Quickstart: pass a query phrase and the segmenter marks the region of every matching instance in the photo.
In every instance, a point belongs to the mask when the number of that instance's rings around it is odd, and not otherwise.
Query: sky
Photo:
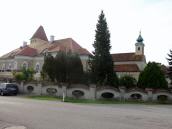
[[[163,64],[168,65],[166,58],[168,57],[167,54],[172,47],[172,0],[14,0],[0,0],[0,41],[0,56],[18,47],[22,46],[24,40],[29,43],[29,40],[40,25],[44,27],[48,38],[52,35],[54,35],[56,40],[66,38],[72,38],[84,48],[88,49],[91,53],[94,49],[92,45],[94,41],[95,35],[95,31],[98,17],[103,9],[105,15],[111,35],[111,53],[118,53],[135,52],[135,44],[140,30],[144,40],[145,48],[145,54],[147,62],[150,61],[155,61]]]

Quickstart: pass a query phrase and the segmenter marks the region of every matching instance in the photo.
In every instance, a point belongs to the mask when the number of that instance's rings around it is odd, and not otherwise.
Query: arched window
[[[13,68],[15,70],[17,70],[17,62],[15,60]]]
[[[8,69],[8,70],[12,70],[11,62],[10,64],[9,62]]]
[[[5,64],[2,65],[2,70],[5,71]]]
[[[35,67],[35,71],[38,72],[40,72],[40,64],[38,62]]]
[[[140,47],[138,47],[138,51],[140,51]]]
[[[22,67],[22,68],[27,69],[28,67],[28,63],[25,61],[24,60]]]

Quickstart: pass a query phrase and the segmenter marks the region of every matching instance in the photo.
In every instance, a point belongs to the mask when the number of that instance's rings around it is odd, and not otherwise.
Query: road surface
[[[115,104],[113,105],[81,104],[63,103],[63,102],[36,100],[28,99],[17,97],[10,96],[8,97],[0,97],[0,129],[1,127],[1,121],[16,125],[25,126],[29,129],[172,129],[172,106],[168,105],[145,105]]]

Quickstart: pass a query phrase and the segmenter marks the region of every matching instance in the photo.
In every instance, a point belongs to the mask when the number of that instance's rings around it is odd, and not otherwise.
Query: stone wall
[[[108,86],[101,87],[97,87],[94,85],[93,84],[89,86],[80,84],[74,84],[69,87],[56,85],[51,84],[43,85],[39,83],[28,83],[26,84],[22,83],[18,84],[18,85],[20,93],[34,95],[49,95],[61,97],[64,95],[68,97],[74,98],[87,99],[109,99],[126,100],[130,100],[149,101],[157,101],[162,99],[166,99],[166,101],[168,101],[172,102],[172,94],[170,91],[164,90],[156,90],[148,89],[144,90],[140,89],[133,89],[127,90],[123,87],[120,87],[119,89]]]

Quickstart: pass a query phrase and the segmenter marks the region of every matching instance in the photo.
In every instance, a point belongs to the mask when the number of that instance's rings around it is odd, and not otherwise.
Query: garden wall
[[[75,98],[84,99],[108,99],[127,100],[132,100],[151,101],[168,101],[172,102],[172,94],[170,91],[164,90],[156,90],[148,89],[144,90],[136,88],[134,89],[127,90],[123,87],[121,87],[118,89],[113,87],[107,86],[101,87],[97,87],[94,85],[86,86],[88,85],[77,84],[73,84],[70,86],[69,87],[56,85],[52,84],[31,83],[30,83],[20,83],[22,84],[18,84],[20,93],[24,94],[37,95],[49,95],[61,97],[64,96]]]

